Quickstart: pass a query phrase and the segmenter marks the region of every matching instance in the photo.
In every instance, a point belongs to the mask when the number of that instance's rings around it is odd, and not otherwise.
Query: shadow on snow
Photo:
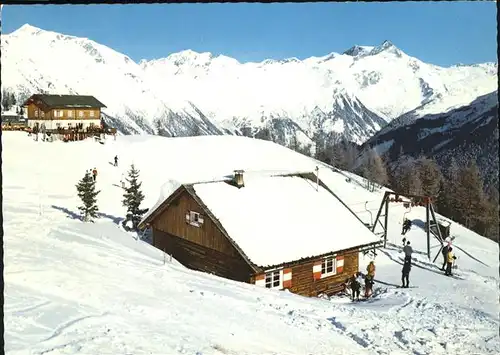
[[[82,216],[79,214],[64,207],[53,205],[50,207],[52,208],[62,212],[66,214],[69,218],[82,221]],[[119,224],[120,222],[123,218],[122,217],[118,217],[104,213],[100,212],[97,213],[98,218],[104,218],[112,220],[114,224]]]

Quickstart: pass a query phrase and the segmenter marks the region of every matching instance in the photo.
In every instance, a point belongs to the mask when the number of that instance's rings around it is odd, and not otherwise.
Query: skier
[[[409,275],[411,268],[411,261],[406,261],[406,259],[402,269],[402,287],[404,288],[408,288],[409,286]]]
[[[372,289],[374,281],[375,271],[376,267],[375,269],[374,261],[370,261],[370,262],[367,267],[367,274],[365,278],[365,297],[368,298],[372,293]]]
[[[96,181],[97,174],[97,170],[95,167],[92,171],[92,173],[94,181]]]
[[[442,250],[443,260],[443,264],[441,270],[444,271],[447,263],[447,259],[448,253],[451,248],[451,243],[449,240],[445,246],[443,246]]]
[[[445,274],[447,276],[452,276],[451,270],[452,268],[453,261],[456,260],[456,256],[452,254],[452,248],[453,247],[449,246],[447,256],[447,262]]]
[[[351,278],[350,282],[350,286],[352,293],[352,301],[355,301],[355,297],[359,302],[360,291],[362,279],[361,274],[360,272],[356,272]]]
[[[405,219],[403,223],[402,235],[405,235],[410,229],[412,224],[411,220],[407,219]]]
[[[365,280],[365,298],[367,298],[371,296],[373,292],[373,287],[374,281],[372,276],[366,275]]]
[[[411,258],[413,251],[411,246],[410,245],[410,241],[407,241],[407,244],[403,247],[403,251],[405,254],[405,263],[407,262],[411,263]]]
[[[114,158],[114,166],[117,166],[118,164],[118,158],[116,155]]]

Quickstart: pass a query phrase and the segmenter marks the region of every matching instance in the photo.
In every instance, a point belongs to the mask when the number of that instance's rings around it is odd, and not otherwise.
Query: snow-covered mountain
[[[488,94],[480,96],[469,104],[456,108],[444,113],[421,115],[425,108],[419,108],[389,123],[386,128],[376,134],[362,145],[362,152],[371,147],[387,157],[389,162],[395,162],[402,155],[416,157],[421,153],[434,158],[445,171],[452,157],[460,164],[466,164],[470,158],[477,162],[486,184],[498,185],[498,172],[499,168],[498,153],[499,148],[498,139],[498,89]]]
[[[392,119],[428,103],[439,113],[454,105],[469,103],[478,96],[497,89],[497,63],[443,68],[423,62],[407,55],[388,41],[374,47],[354,46],[342,54],[332,53],[325,56],[303,59],[266,60],[259,63],[240,63],[232,58],[187,50],[159,59],[137,63],[124,55],[88,39],[68,36],[25,25],[13,33],[2,36],[2,85],[20,94],[47,91],[51,93],[74,93],[94,95],[109,107],[105,110],[106,119],[126,133],[159,133],[165,135],[216,134],[228,133],[254,135],[265,132],[281,143],[288,144],[295,139],[306,144],[311,143],[316,133],[339,133],[360,145]]]

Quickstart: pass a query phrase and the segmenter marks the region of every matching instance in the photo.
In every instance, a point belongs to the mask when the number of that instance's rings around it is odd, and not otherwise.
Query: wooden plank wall
[[[344,255],[344,265],[342,273],[318,280],[313,280],[313,270],[314,260],[293,266],[292,267],[292,285],[289,291],[298,294],[305,296],[316,296],[321,293],[325,293],[329,294],[328,290],[335,286],[343,283],[359,269],[359,253],[356,251]]]
[[[154,219],[152,226],[158,230],[171,234],[220,252],[229,256],[236,257],[240,255],[228,240],[204,212],[195,200],[185,190],[163,213]],[[205,221],[199,228],[186,223],[185,216],[190,211],[199,212]]]
[[[182,238],[158,230],[153,227],[153,241],[154,246],[170,255],[185,266],[192,269],[214,274],[226,278],[237,281],[245,282],[249,282],[252,272],[248,265],[241,256],[237,257],[231,257],[220,252]]]
[[[42,109],[38,107],[33,103],[30,103],[27,108],[27,115],[28,119],[47,119],[47,120],[58,119],[64,120],[65,119],[100,119],[100,108],[84,109],[66,109],[68,108],[60,109],[49,109],[44,110],[44,117],[42,118],[41,115]],[[63,116],[59,117],[54,111],[60,112],[58,111],[63,111]],[[79,117],[79,111],[83,111],[83,117]],[[70,118],[69,114],[70,110],[72,112],[72,116]],[[94,112],[94,116],[92,118],[90,112]],[[35,111],[38,111],[38,116],[35,115]]]

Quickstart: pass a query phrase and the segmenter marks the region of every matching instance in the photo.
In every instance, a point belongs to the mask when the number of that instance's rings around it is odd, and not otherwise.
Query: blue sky
[[[387,39],[408,54],[430,63],[445,66],[461,63],[467,64],[497,60],[496,27],[496,2],[471,2],[357,3],[207,4],[103,5],[41,5],[33,6],[5,5],[2,12],[2,32],[9,33],[26,23],[48,30],[89,38],[125,54],[135,60],[160,58],[184,49],[190,49],[200,52],[206,51],[233,57],[243,62],[292,57],[302,58],[325,55],[331,52],[342,52],[355,44],[364,45],[378,45]]]

